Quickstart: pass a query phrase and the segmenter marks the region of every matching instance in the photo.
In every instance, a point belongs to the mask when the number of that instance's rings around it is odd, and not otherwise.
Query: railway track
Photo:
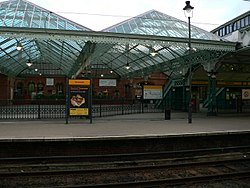
[[[188,154],[183,157],[177,156],[168,152],[163,155],[159,153],[150,153],[130,155],[114,155],[102,156],[106,159],[100,160],[101,156],[91,160],[91,156],[76,156],[70,159],[69,157],[58,157],[38,158],[24,158],[0,159],[0,183],[1,187],[89,187],[150,187],[157,186],[159,187],[193,185],[199,183],[208,183],[222,181],[233,181],[234,178],[238,184],[240,179],[243,185],[250,177],[250,153],[245,151],[243,152],[232,152],[208,154],[194,153],[191,155],[191,149]]]
[[[217,155],[223,154],[239,152],[243,154],[250,151],[250,145],[246,145],[242,146],[221,147],[211,148],[192,149],[186,150],[168,151],[146,152],[142,152],[138,153],[134,152],[130,153],[106,154],[101,154],[103,155],[98,154],[94,155],[89,154],[85,155],[78,155],[56,156],[51,156],[29,157],[4,157],[0,158],[0,165],[11,164],[22,164],[39,163],[43,164],[56,163],[64,162],[62,163],[71,162],[104,162],[127,161],[141,160],[152,159],[181,158],[188,157],[203,156],[211,154],[219,154]]]

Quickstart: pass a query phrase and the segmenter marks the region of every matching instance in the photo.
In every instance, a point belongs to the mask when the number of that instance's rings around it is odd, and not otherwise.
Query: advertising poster
[[[89,98],[90,94],[90,80],[69,80],[69,115],[72,116],[89,116],[90,106]]]
[[[245,100],[249,100],[250,98],[250,89],[242,89],[242,99]]]

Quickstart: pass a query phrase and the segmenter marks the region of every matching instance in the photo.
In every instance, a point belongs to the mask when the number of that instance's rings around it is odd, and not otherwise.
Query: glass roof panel
[[[134,34],[155,35],[160,36],[175,37],[188,38],[188,27],[186,22],[157,11],[156,10],[152,10],[145,13],[127,20],[105,29],[102,31],[108,32],[127,33]],[[192,38],[197,39],[214,40],[218,41],[222,38],[209,32],[199,28],[192,25],[191,26]],[[127,26],[130,25],[130,27]]]
[[[80,30],[88,31],[92,30],[88,28],[80,25],[50,11],[24,0],[11,0],[9,1],[0,2],[0,10],[1,8],[0,15],[0,26],[17,27],[42,28],[55,29]],[[61,24],[57,23],[59,19]]]

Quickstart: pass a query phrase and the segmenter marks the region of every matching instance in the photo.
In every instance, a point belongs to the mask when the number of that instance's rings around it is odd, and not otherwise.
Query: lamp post
[[[193,17],[193,9],[195,8],[190,5],[190,1],[186,1],[186,6],[183,8],[185,16],[188,18],[188,26],[189,32],[188,49],[190,55],[191,53],[191,31],[190,18]],[[192,62],[190,62],[189,69],[189,91],[190,95],[189,98],[188,115],[188,123],[192,123]]]

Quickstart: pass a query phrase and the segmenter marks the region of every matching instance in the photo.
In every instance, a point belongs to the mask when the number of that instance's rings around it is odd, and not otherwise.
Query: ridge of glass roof
[[[184,38],[188,38],[188,23],[168,15],[155,10],[151,10],[149,11],[129,19],[107,28],[101,31],[108,32],[121,33],[132,34],[153,35],[158,36],[175,37]],[[212,40],[218,41],[222,40],[224,41],[225,39],[207,31],[192,25],[191,26],[191,38],[197,39]]]
[[[79,30],[90,31],[92,30],[88,28],[67,19],[55,13],[34,4],[28,1],[24,0],[10,0],[8,1],[0,2],[0,26],[7,27],[15,27],[38,28],[56,29],[67,30]]]

